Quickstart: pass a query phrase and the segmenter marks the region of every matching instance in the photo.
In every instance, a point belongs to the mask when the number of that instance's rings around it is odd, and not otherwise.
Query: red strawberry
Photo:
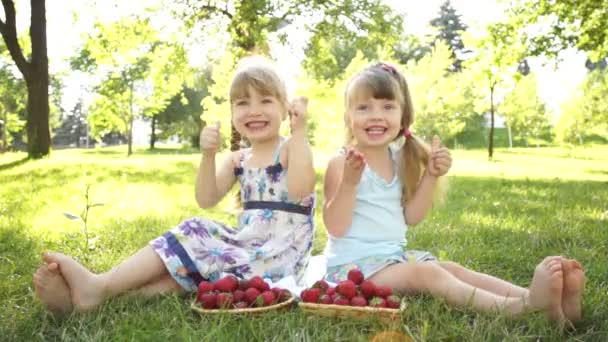
[[[335,294],[336,289],[334,288],[336,287],[329,287],[326,291],[325,293],[331,296],[331,295]]]
[[[373,307],[384,308],[386,307],[386,300],[380,297],[375,297],[371,299],[369,303],[369,306]]]
[[[234,304],[235,308],[239,309],[248,308],[249,306],[249,304],[248,303],[243,301],[239,301]]]
[[[317,288],[311,288],[305,290],[301,292],[301,297],[304,302],[313,303],[317,303],[321,294],[321,290]]]
[[[233,292],[233,300],[236,304],[236,302],[244,301],[245,299],[245,291],[238,289]]]
[[[374,296],[376,292],[376,288],[375,284],[368,280],[364,280],[360,285],[360,290],[364,297],[368,299]]]
[[[338,305],[344,305],[348,306],[350,303],[350,301],[346,298],[338,294],[336,294],[334,298],[334,300],[333,304]]]
[[[201,295],[199,300],[202,305],[203,308],[208,309],[215,309],[217,305],[217,297],[215,293],[211,292],[208,292]]]
[[[333,300],[332,300],[331,296],[327,295],[328,294],[324,294],[319,297],[319,303],[322,304],[333,304]]]
[[[377,286],[376,289],[376,296],[384,298],[388,298],[387,297],[392,295],[392,290],[390,287],[386,286]]]
[[[231,292],[238,288],[238,280],[235,276],[229,275],[220,279],[215,282],[215,289],[220,291],[223,292]]]
[[[275,293],[275,294],[277,298],[277,302],[283,302],[287,300],[291,297],[291,293],[289,290],[285,289],[280,289],[278,293]]]
[[[392,296],[388,296],[386,300],[386,306],[389,308],[400,308],[401,301],[399,296],[395,295],[390,295]]]
[[[276,298],[275,294],[271,291],[266,291],[262,293],[260,297],[262,298],[262,306],[269,306],[275,303]]]
[[[353,269],[348,272],[347,278],[352,281],[357,285],[358,285],[364,280],[364,276],[362,272],[360,270],[356,269]]]
[[[251,288],[255,288],[262,292],[267,291],[270,289],[268,284],[259,276],[255,276],[249,280],[248,286]]]
[[[324,280],[319,280],[314,283],[313,288],[318,288],[325,292],[329,287],[329,284]]]
[[[356,296],[351,299],[350,304],[352,306],[367,306],[367,300],[362,296]]]
[[[249,288],[249,284],[248,280],[242,279],[240,279],[238,285],[238,289],[244,291],[248,289]]]
[[[353,297],[357,295],[356,287],[355,283],[350,280],[345,280],[340,282],[336,288],[336,292],[350,300]]]
[[[245,292],[245,300],[250,304],[254,303],[257,298],[261,293],[257,288],[256,288],[250,287],[252,288],[248,288]]]
[[[231,293],[226,293],[222,292],[217,295],[217,300],[216,298],[217,306],[220,308],[226,309],[231,307],[233,302],[233,297]]]
[[[203,281],[199,284],[198,289],[198,293],[201,294],[215,290],[215,287],[213,283],[207,281]]]

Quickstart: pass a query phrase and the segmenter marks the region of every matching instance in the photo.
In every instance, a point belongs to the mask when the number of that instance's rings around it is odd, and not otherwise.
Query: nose
[[[249,114],[251,116],[257,116],[261,115],[262,111],[262,107],[261,104],[258,103],[254,101],[255,102],[252,102],[250,107]]]

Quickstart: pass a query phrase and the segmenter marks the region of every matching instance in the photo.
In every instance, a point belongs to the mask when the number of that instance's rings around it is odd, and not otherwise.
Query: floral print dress
[[[220,222],[198,217],[186,220],[173,229],[150,242],[151,246],[161,258],[173,278],[187,291],[195,291],[199,283],[204,280],[213,281],[227,274],[232,274],[240,278],[249,278],[256,275],[271,279],[274,283],[283,277],[294,275],[299,282],[302,278],[311,253],[314,234],[313,214],[314,210],[314,193],[299,201],[295,202],[288,199],[287,172],[279,161],[279,153],[282,142],[274,153],[274,164],[265,168],[251,168],[243,166],[250,154],[250,149],[243,150],[239,164],[234,171],[241,186],[241,202],[243,210],[238,219],[238,227],[232,227]]]

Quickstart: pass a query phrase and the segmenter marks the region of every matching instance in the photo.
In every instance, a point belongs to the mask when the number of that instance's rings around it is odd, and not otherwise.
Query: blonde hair
[[[414,120],[414,110],[408,85],[404,76],[394,67],[385,63],[377,63],[366,68],[351,78],[346,87],[345,96],[345,104],[346,144],[352,143],[354,138],[348,120],[348,108],[354,99],[364,97],[382,99],[396,100],[400,103],[402,111],[401,120],[401,129],[394,140],[405,139],[399,155],[398,167],[398,175],[402,184],[402,190],[401,203],[403,208],[416,192],[429,161],[431,150],[430,146],[420,139],[412,134],[404,135],[404,132],[408,132]],[[437,183],[435,199],[441,201],[445,193],[445,185],[443,181]]]
[[[284,82],[279,76],[275,68],[269,60],[262,57],[256,56],[254,57],[248,57],[241,60],[231,83],[229,95],[231,104],[239,98],[245,98],[249,97],[249,87],[251,87],[265,96],[272,96],[277,98],[282,105],[286,108],[288,103],[286,86]]]

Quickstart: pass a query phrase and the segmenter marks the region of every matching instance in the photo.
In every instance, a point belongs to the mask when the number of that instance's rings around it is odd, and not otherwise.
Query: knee
[[[435,289],[442,286],[450,275],[448,271],[442,268],[439,264],[432,262],[423,262],[415,265],[415,276],[417,279],[418,287],[423,290],[427,290],[432,292]]]

